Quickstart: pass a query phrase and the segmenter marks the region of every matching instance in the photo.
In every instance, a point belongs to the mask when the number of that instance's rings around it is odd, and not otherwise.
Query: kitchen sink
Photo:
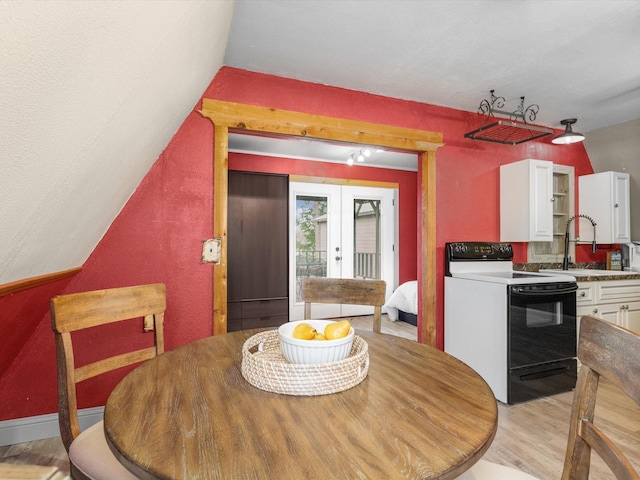
[[[603,276],[607,275],[611,276],[622,275],[628,275],[633,274],[638,272],[627,271],[611,270],[585,269],[571,269],[566,270],[558,269],[541,269],[539,273],[557,273],[570,275],[578,277],[581,276]]]

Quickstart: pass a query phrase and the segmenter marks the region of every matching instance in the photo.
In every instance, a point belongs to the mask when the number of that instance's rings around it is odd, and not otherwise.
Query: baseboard
[[[4,421],[0,421],[0,446],[4,446],[45,439],[59,436],[60,432],[58,422],[58,414],[56,413]],[[104,407],[95,407],[79,410],[78,414],[80,425],[82,430],[102,420],[103,416]]]

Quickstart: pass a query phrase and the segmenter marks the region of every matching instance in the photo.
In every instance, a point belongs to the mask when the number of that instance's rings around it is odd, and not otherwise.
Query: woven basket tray
[[[355,336],[350,354],[346,359],[330,363],[312,364],[295,364],[289,363],[282,353],[280,347],[280,340],[276,329],[259,333],[251,337],[244,343],[242,352],[243,356],[241,372],[244,378],[252,385],[260,389],[275,393],[302,396],[326,395],[343,391],[353,387],[363,381],[368,373],[369,364],[368,345],[360,336]]]

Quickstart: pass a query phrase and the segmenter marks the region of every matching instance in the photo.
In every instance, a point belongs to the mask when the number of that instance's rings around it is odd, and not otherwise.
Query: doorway
[[[419,341],[435,346],[436,342],[436,150],[443,145],[443,138],[441,133],[318,115],[204,98],[199,113],[214,123],[214,216],[213,235],[221,241],[220,260],[213,270],[213,335],[227,333],[227,248],[226,243],[228,191],[228,138],[229,130],[324,140],[365,145],[420,153],[418,202],[420,206],[418,238],[419,243],[418,282]]]
[[[300,288],[302,278],[309,277],[380,279],[387,281],[387,298],[397,283],[398,271],[397,232],[397,189],[319,183],[291,182],[289,207],[290,255],[290,320],[303,319],[303,306]],[[313,318],[330,318],[373,314],[372,307],[352,305],[323,305],[314,306]]]

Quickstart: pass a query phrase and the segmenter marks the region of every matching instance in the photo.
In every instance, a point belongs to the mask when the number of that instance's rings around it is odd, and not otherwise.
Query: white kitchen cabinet
[[[562,263],[564,254],[564,240],[568,219],[575,215],[575,174],[574,167],[553,164],[553,238],[552,242],[544,241],[532,241],[528,243],[528,263]],[[570,242],[569,247],[569,258],[575,258],[575,242]],[[575,226],[572,222],[570,236],[574,238]]]
[[[596,222],[596,243],[602,244],[623,243],[630,243],[630,178],[628,173],[612,172],[603,172],[579,177],[579,203],[578,207],[579,213],[590,217]],[[593,242],[593,228],[582,222],[579,231],[580,241]]]
[[[635,332],[640,333],[640,302],[633,302],[625,305],[624,317],[622,325],[624,327]]]
[[[580,317],[584,315],[592,315],[634,331],[640,333],[640,280],[615,280],[611,281],[578,282],[577,301],[578,328]]]
[[[549,161],[532,159],[527,159],[513,163],[500,166],[500,241],[507,242],[553,241],[553,163]]]

